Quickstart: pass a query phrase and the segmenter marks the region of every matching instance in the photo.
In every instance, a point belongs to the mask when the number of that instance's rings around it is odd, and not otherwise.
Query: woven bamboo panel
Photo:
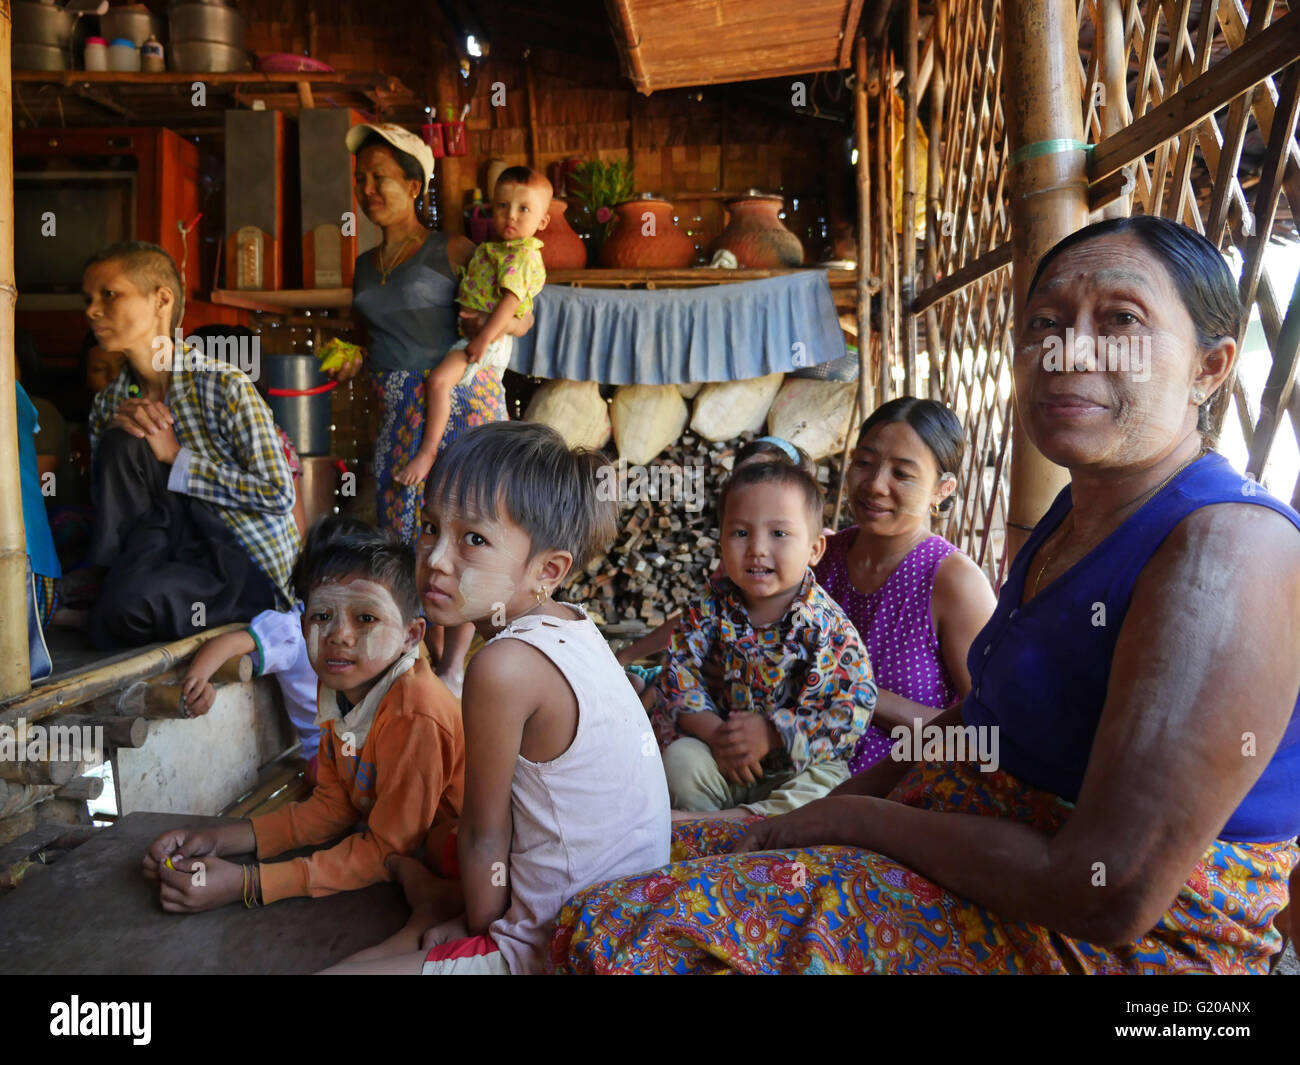
[[[1013,298],[1010,267],[1005,265],[932,307],[920,325],[930,355],[917,390],[950,406],[967,428],[967,454],[959,480],[956,503],[937,530],[970,554],[996,585],[1005,571],[1005,526],[1011,416],[1010,379]],[[999,36],[1000,0],[954,0],[947,5],[947,40],[927,43],[946,76],[946,121],[938,127],[932,106],[922,111],[928,137],[938,138],[940,196],[930,204],[926,236],[927,282],[954,274],[1010,240],[1010,213],[1007,200],[1007,134],[1001,99],[1003,60]],[[896,231],[888,225],[885,290],[890,313],[884,315],[885,347],[897,380],[897,319],[905,311],[892,309],[898,302]],[[892,199],[882,217],[894,219],[893,181],[878,189]],[[882,117],[893,127],[893,108],[884,106],[888,94],[880,93]]]
[[[1300,436],[1300,390],[1295,389],[1297,328],[1283,329],[1285,311],[1300,304],[1300,292],[1276,292],[1262,263],[1268,243],[1296,239],[1295,213],[1300,207],[1300,148],[1295,131],[1300,102],[1300,62],[1292,62],[1225,105],[1150,145],[1131,167],[1132,188],[1093,217],[1154,212],[1194,227],[1223,249],[1240,278],[1242,301],[1256,313],[1268,352],[1245,350],[1256,362],[1253,387],[1237,384],[1214,415],[1243,437],[1249,452],[1248,469],[1277,494],[1300,503],[1300,484],[1270,484],[1269,455],[1282,434]],[[1259,34],[1300,14],[1281,2],[1224,0],[1084,0],[1079,5],[1081,83],[1086,135],[1100,153],[1133,124],[1199,77],[1214,79],[1216,65],[1235,55],[1238,63],[1262,52]],[[957,505],[940,531],[972,555],[996,583],[1003,576],[1011,411],[1009,362],[1013,329],[1010,267],[1003,265],[925,311],[930,394],[955,408],[968,430],[968,452]],[[941,192],[931,208],[926,237],[929,285],[972,265],[1010,240],[1006,132],[1001,102],[1000,0],[948,0],[947,39],[933,44],[934,60],[947,74],[946,123],[926,132],[940,138]],[[896,239],[891,227],[875,261],[882,276],[884,358],[897,363]],[[885,199],[892,218],[892,182],[872,192]],[[872,117],[891,124],[882,107]]]
[[[1280,434],[1293,435],[1300,446],[1300,396],[1295,388],[1296,341],[1283,335],[1282,323],[1287,305],[1295,306],[1300,292],[1277,292],[1262,263],[1270,242],[1297,239],[1296,215],[1300,208],[1300,149],[1295,132],[1300,103],[1300,63],[1292,62],[1216,112],[1199,119],[1149,150],[1135,163],[1133,196],[1120,209],[1169,217],[1193,227],[1226,252],[1239,273],[1242,302],[1257,316],[1268,351],[1246,346],[1241,355],[1238,382],[1214,413],[1228,434],[1239,431],[1249,452],[1248,469],[1276,494],[1300,503],[1300,482],[1280,484],[1268,461]],[[1231,55],[1257,51],[1267,30],[1278,31],[1281,19],[1300,19],[1286,3],[1256,0],[1247,7],[1237,0],[1204,0],[1197,4],[1151,0],[1088,0],[1080,7],[1081,37],[1103,42],[1081,61],[1088,134],[1099,142],[1153,111],[1198,78],[1215,79],[1215,66]]]

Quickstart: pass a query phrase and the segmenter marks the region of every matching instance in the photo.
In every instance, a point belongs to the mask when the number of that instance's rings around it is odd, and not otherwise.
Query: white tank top
[[[518,757],[512,783],[513,836],[510,860],[510,907],[489,929],[513,974],[542,973],[549,938],[562,905],[576,893],[595,883],[638,873],[667,864],[670,854],[670,807],[665,775],[650,721],[618,661],[581,607],[564,603],[578,614],[572,621],[537,614],[519,618],[493,639],[517,638],[541,651],[563,674],[577,698],[578,720],[575,738],[565,753],[544,764]]]

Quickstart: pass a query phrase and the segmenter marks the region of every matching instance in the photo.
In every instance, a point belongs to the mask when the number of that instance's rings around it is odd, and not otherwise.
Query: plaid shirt
[[[770,753],[764,760],[765,771],[804,770],[814,764],[837,759],[847,760],[869,723],[878,695],[867,653],[853,624],[817,582],[809,568],[793,604],[778,623],[757,630],[752,626],[737,587],[726,578],[710,588],[699,608],[688,608],[672,637],[667,665],[657,680],[661,707],[674,718],[686,713],[711,712],[725,718],[732,712],[749,711],[764,714],[784,740],[784,751]],[[718,656],[724,680],[721,704],[716,703],[702,682],[701,667],[710,654]]]
[[[292,512],[295,496],[292,476],[269,407],[245,372],[188,351],[183,361],[194,368],[179,367],[173,372],[164,401],[175,420],[173,427],[180,451],[171,469],[167,487],[211,504],[258,567],[271,579],[287,608],[292,599],[287,588],[300,543]],[[110,427],[116,410],[138,383],[128,365],[113,383],[93,398],[89,427],[93,454],[101,435]]]

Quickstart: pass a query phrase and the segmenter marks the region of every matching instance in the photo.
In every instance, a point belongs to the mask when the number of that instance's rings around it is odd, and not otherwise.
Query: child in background
[[[318,679],[307,651],[302,622],[303,604],[299,601],[289,611],[265,611],[255,616],[245,630],[228,633],[206,642],[194,656],[182,682],[182,696],[187,716],[202,716],[209,711],[216,696],[210,677],[225,663],[238,656],[252,655],[253,676],[274,675],[280,688],[285,707],[301,743],[301,757],[307,761],[309,780],[316,782],[320,729],[315,723],[318,699]],[[322,549],[335,540],[374,534],[372,529],[360,521],[341,517],[319,521],[307,534],[301,558],[318,557]]]
[[[554,920],[566,899],[586,885],[663,865],[669,858],[670,821],[667,790],[646,716],[600,633],[580,607],[551,599],[565,579],[606,546],[615,533],[616,504],[598,492],[599,452],[568,448],[557,432],[538,423],[501,422],[470,429],[447,447],[425,495],[418,551],[418,582],[429,620],[446,625],[472,620],[487,643],[470,661],[462,694],[466,739],[466,797],[455,850],[444,851],[459,868],[466,915],[429,931],[422,941],[416,925],[330,972],[536,973],[542,970]],[[437,883],[419,862],[393,862],[416,912]]]
[[[533,301],[544,285],[546,276],[540,253],[543,243],[534,236],[548,225],[552,186],[543,175],[526,167],[510,167],[500,174],[493,195],[493,227],[497,239],[479,245],[467,266],[458,291],[458,301],[464,310],[488,312],[489,316],[480,332],[471,340],[459,340],[427,378],[425,430],[420,449],[410,463],[394,475],[399,484],[416,485],[425,480],[437,456],[450,415],[452,388],[469,383],[482,366],[504,368],[508,364],[513,341],[505,332],[512,317],[522,318],[531,312]]]
[[[794,464],[757,463],[736,468],[721,490],[718,512],[726,579],[709,588],[700,607],[688,610],[672,640],[668,664],[656,683],[659,706],[671,716],[680,736],[665,747],[663,759],[674,809],[733,819],[752,814],[771,816],[792,810],[824,795],[849,776],[847,760],[870,720],[877,696],[870,665],[857,632],[836,603],[818,586],[811,569],[825,548],[821,530],[824,499],[816,479]],[[721,697],[715,699],[703,682],[702,669],[710,653],[717,654],[722,678]]]
[[[119,377],[125,362],[125,353],[106,351],[94,342],[94,333],[89,333],[87,339],[92,342],[88,348],[84,348],[85,368],[85,380],[88,390],[93,394],[103,391]]]
[[[161,880],[160,896],[164,910],[193,913],[242,899],[249,906],[307,894],[314,897],[360,888],[389,878],[386,858],[419,850],[435,823],[458,816],[463,796],[464,740],[457,702],[417,652],[424,631],[410,548],[377,533],[353,534],[328,528],[337,519],[325,518],[314,550],[300,558],[294,586],[307,601],[302,626],[311,663],[320,680],[317,721],[321,729],[317,785],[308,799],[229,826],[173,829],[154,839],[143,862],[146,877]],[[285,862],[242,865],[222,860],[221,855],[253,852],[262,860],[299,847],[325,844],[343,836],[334,846]],[[205,875],[199,885],[192,876],[194,859],[203,859]]]

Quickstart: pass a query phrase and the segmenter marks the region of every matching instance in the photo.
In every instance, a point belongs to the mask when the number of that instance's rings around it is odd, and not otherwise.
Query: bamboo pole
[[[174,671],[209,640],[229,632],[239,631],[247,626],[231,623],[138,653],[129,658],[70,676],[60,681],[44,685],[0,710],[0,725],[16,725],[18,721],[36,722],[52,715],[71,710],[112,692],[116,692],[136,681]]]
[[[903,39],[904,83],[904,186],[902,199],[901,276],[900,300],[903,311],[900,323],[904,371],[904,393],[910,395],[918,395],[917,347],[918,343],[916,316],[910,310],[916,287],[916,166],[918,107],[917,86],[918,46],[918,0],[904,0]]]
[[[888,83],[887,72],[882,51],[881,74],[877,81],[876,169],[875,196],[878,213],[877,253],[880,282],[879,380],[876,399],[878,407],[891,399],[892,385],[890,369],[891,357],[890,334],[890,305],[892,297],[891,268],[888,255],[888,244],[893,225],[893,219],[889,210],[888,184],[892,178],[885,162],[890,156],[887,134],[887,117],[891,110],[892,90]]]
[[[941,153],[946,98],[945,51],[947,24],[947,0],[937,0],[931,37],[932,72],[930,78],[930,123],[927,174],[927,208],[924,275],[924,283],[928,291],[936,284],[939,252],[938,242],[942,225],[942,195],[940,183]],[[930,307],[925,312],[926,333],[930,367],[930,398],[941,401],[944,381],[944,356],[937,311]]]
[[[0,6],[0,141],[0,609],[8,623],[0,627],[0,701],[27,691],[31,687],[26,625],[27,579],[27,555],[22,510],[16,411],[14,335],[14,312],[17,294],[14,273],[14,224],[12,102],[10,47],[12,25],[10,4]]]
[[[868,116],[868,69],[866,39],[860,36],[855,43],[855,127],[858,156],[856,171],[858,202],[858,266],[857,305],[859,372],[856,409],[865,413],[875,410],[875,389],[871,371],[871,296],[873,279],[871,275],[871,188]],[[840,511],[837,501],[836,515]]]
[[[1127,97],[1126,77],[1128,64],[1124,36],[1124,17],[1122,0],[1101,0],[1096,21],[1097,37],[1096,50],[1099,56],[1099,84],[1104,95],[1096,101],[1099,112],[1099,123],[1103,139],[1116,134],[1131,122],[1132,116]],[[1116,218],[1130,216],[1132,207],[1131,193],[1125,193],[1096,212],[1099,218]],[[1213,15],[1205,12],[1201,17],[1213,23]]]
[[[1004,0],[1002,38],[1009,146],[1013,153],[1027,145],[1062,139],[1083,141],[1082,106],[1078,73],[1078,33],[1074,0]],[[1057,242],[1088,223],[1088,181],[1084,151],[1056,151],[1023,160],[1011,171],[1013,268],[1015,321],[1021,320],[1028,284],[1039,259]],[[1031,443],[1019,418],[1014,418],[1008,506],[1007,557],[1013,557],[1029,534],[1021,527],[1036,525],[1068,478],[1066,471],[1047,460]]]

